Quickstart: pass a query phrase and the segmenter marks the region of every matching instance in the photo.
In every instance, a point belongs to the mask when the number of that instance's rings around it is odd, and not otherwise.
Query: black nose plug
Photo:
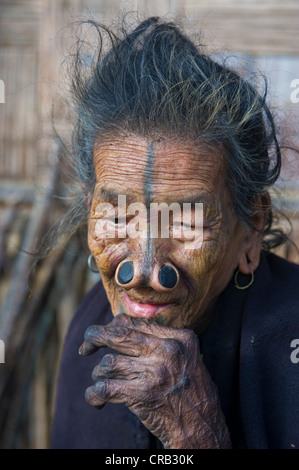
[[[128,284],[133,278],[134,274],[134,270],[132,261],[127,261],[123,263],[119,269],[117,274],[117,278],[120,284]]]
[[[170,289],[174,288],[178,282],[179,276],[176,270],[172,267],[168,265],[161,266],[159,273],[159,281],[162,287]],[[132,261],[125,261],[120,266],[116,273],[116,277],[119,284],[125,285],[131,282],[134,276],[134,267]]]
[[[165,266],[162,266],[159,272],[159,280],[161,285],[166,288],[173,288],[177,283],[178,279],[178,275],[175,269],[168,265],[163,265]]]

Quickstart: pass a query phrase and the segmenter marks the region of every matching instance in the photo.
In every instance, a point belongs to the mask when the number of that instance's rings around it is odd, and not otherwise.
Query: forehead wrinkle
[[[111,169],[113,170],[113,177],[118,177],[121,179],[126,171],[126,169],[131,178],[139,178],[144,176],[144,169],[146,165],[148,152],[142,140],[137,136],[131,136],[133,137],[118,135],[120,136],[112,136],[107,136],[98,141],[94,149],[94,165],[98,182],[99,184],[101,179],[110,179]],[[131,163],[131,155],[134,159],[134,164]]]
[[[135,202],[136,197],[133,195],[122,189],[121,191],[116,191],[118,190],[102,187],[99,190],[99,195],[101,199],[107,202],[109,202],[115,205],[118,203],[118,195],[122,195],[126,196],[126,199],[127,203],[131,204],[131,203]]]
[[[133,135],[121,139],[116,136],[98,143],[95,153],[95,164],[97,183],[110,186],[118,191],[118,189],[125,190],[137,197],[143,197],[144,203],[148,204],[155,197],[163,197],[172,192],[174,197],[181,192],[204,190],[215,195],[216,189],[225,184],[225,154],[224,149],[216,147],[212,149],[199,144],[195,145],[188,141],[179,141],[175,139],[150,140]]]

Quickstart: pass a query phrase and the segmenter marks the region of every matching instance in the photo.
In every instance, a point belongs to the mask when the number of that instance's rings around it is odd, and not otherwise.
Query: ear
[[[248,226],[246,232],[242,245],[242,251],[239,259],[238,268],[241,273],[246,274],[250,274],[250,272],[256,270],[260,261],[260,254],[262,246],[264,228],[271,205],[271,199],[269,193],[265,191],[258,199],[255,205],[255,209],[256,215],[252,217],[252,222],[258,230],[255,229]]]

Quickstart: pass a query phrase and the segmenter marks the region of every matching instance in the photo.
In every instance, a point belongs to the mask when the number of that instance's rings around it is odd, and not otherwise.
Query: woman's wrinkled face
[[[135,135],[104,138],[95,148],[94,159],[97,180],[90,210],[88,240],[90,249],[96,261],[114,316],[121,312],[150,319],[175,328],[190,328],[201,332],[210,320],[216,300],[231,278],[241,256],[245,233],[233,213],[231,196],[225,180],[225,154],[219,149],[212,150],[188,141],[165,139],[149,140]],[[178,221],[178,213],[169,212],[169,236],[161,236],[161,220],[158,231],[151,230],[150,209],[156,204],[166,203],[168,208],[173,203],[183,211],[183,207],[191,208],[188,218],[190,231],[195,228],[196,203],[202,203],[202,209],[203,235],[190,244],[182,231],[176,232],[179,226],[183,226],[183,217]],[[170,266],[177,275],[177,284],[166,287],[160,282],[159,274],[162,266]],[[129,260],[134,271],[124,283],[119,281],[120,265]],[[125,203],[125,219],[120,216],[119,195]],[[137,220],[138,224],[133,236],[128,228]],[[140,207],[145,207],[148,212],[139,212]]]

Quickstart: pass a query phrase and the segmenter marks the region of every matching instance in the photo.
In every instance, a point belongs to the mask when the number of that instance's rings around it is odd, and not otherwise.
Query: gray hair
[[[132,133],[146,137],[161,135],[192,140],[195,145],[202,143],[211,146],[222,144],[227,154],[227,180],[233,196],[235,213],[241,222],[255,228],[252,217],[256,214],[257,202],[276,181],[281,170],[281,152],[272,114],[266,102],[267,84],[265,80],[265,92],[261,94],[237,72],[217,62],[203,52],[203,46],[196,46],[175,23],[162,21],[157,17],[151,17],[129,32],[122,28],[118,34],[91,19],[85,22],[95,28],[99,41],[93,60],[87,65],[88,58],[82,54],[84,42],[80,41],[76,44],[76,51],[72,58],[72,94],[76,117],[72,139],[72,158],[78,179],[85,190],[85,196],[91,200],[94,189],[95,177],[93,154],[95,143],[107,134]],[[86,221],[88,209],[81,194],[59,225],[53,240],[61,235],[72,234]],[[264,249],[271,249],[286,241],[287,235],[280,229],[273,229],[273,211],[269,206],[263,245]],[[108,38],[109,48],[103,48]]]

